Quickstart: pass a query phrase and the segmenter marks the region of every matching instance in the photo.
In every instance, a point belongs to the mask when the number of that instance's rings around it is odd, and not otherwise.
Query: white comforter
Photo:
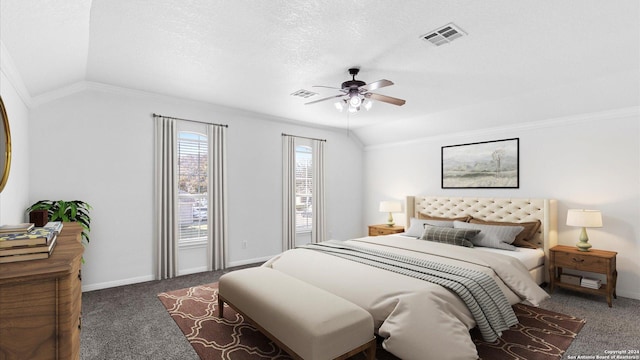
[[[475,321],[463,301],[454,293],[438,285],[319,252],[305,249],[293,249],[280,254],[263,265],[276,269],[340,296],[362,307],[371,313],[374,319],[377,333],[384,338],[383,346],[386,350],[403,359],[478,359],[477,351],[468,331],[475,326]],[[478,270],[495,278],[511,304],[525,301],[536,306],[548,296],[533,280],[524,266],[516,259],[505,255],[478,251],[468,248],[397,236],[382,236],[349,240],[353,244],[381,249],[405,255]]]

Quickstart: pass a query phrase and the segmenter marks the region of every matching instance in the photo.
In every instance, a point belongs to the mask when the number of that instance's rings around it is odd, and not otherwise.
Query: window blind
[[[208,206],[207,202],[208,182],[208,140],[206,135],[192,132],[178,132],[178,216],[180,228],[179,233],[179,243],[199,241],[206,241],[207,235]]]
[[[312,225],[312,212],[313,190],[312,192],[313,179],[312,152],[310,146],[296,146],[296,179],[295,183],[296,193],[296,232],[302,232],[311,231]]]

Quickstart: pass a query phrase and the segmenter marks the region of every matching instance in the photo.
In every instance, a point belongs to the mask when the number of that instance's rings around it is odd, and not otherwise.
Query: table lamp
[[[589,251],[592,245],[588,243],[588,238],[586,230],[587,227],[603,227],[601,212],[597,210],[568,209],[566,225],[573,226],[582,227],[578,243],[576,245],[580,251]]]
[[[387,225],[390,227],[394,226],[394,221],[392,215],[393,212],[400,212],[401,210],[401,203],[396,201],[382,201],[380,202],[379,211],[382,212],[388,212],[389,216],[387,221]]]

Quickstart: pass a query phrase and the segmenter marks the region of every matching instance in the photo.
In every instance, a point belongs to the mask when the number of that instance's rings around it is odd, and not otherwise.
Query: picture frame
[[[0,95],[0,167],[0,191],[1,193],[7,183],[10,171],[12,154],[12,147],[10,130],[9,121],[4,103]]]
[[[505,139],[446,146],[441,147],[441,188],[446,189],[483,188],[519,188],[519,138]]]

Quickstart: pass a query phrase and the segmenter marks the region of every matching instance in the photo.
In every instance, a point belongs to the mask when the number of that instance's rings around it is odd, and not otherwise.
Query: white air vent
[[[422,39],[436,46],[446,44],[462,36],[466,35],[466,33],[458,27],[452,23],[450,23],[436,30],[430,32],[421,36]]]
[[[304,98],[308,98],[318,94],[317,93],[302,89],[296,91],[290,95]]]

